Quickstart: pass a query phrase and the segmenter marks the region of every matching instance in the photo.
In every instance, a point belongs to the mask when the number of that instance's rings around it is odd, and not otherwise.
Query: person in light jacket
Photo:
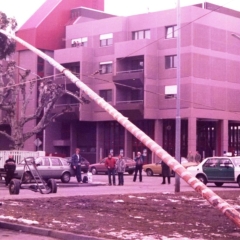
[[[124,174],[126,166],[126,164],[125,160],[124,160],[122,155],[120,154],[116,162],[116,171],[118,174],[118,185],[124,185]]]

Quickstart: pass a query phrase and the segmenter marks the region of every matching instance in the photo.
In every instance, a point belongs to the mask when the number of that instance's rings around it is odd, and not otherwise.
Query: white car
[[[223,185],[225,183],[238,183],[240,187],[240,157],[210,157],[205,159],[197,166],[194,166],[188,167],[188,171],[190,172],[197,178],[205,184],[209,183],[213,183],[217,186],[219,187]]]
[[[56,179],[60,179],[64,183],[68,183],[70,180],[71,176],[74,176],[74,173],[71,167],[67,161],[68,160],[58,157],[47,156],[45,157],[40,157],[35,159],[35,164],[36,162],[38,171],[42,178],[46,180],[51,178]],[[24,172],[24,165],[25,161],[22,161],[21,163],[16,166],[15,174],[15,178],[21,179],[23,174],[24,174],[24,180],[30,182],[33,178],[32,174],[30,170],[34,168],[31,165],[30,169]]]

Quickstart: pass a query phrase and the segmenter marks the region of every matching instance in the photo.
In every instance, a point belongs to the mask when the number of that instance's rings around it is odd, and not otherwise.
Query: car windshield
[[[234,165],[236,166],[240,166],[240,158],[233,158]]]

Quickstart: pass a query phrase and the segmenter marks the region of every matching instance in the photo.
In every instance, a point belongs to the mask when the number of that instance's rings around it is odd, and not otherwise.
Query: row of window
[[[145,29],[147,30],[141,30],[132,32],[132,38],[133,40],[144,39],[150,39],[150,29]],[[100,45],[101,47],[113,45],[113,33],[107,33],[109,34],[104,34],[100,35]],[[167,26],[165,29],[165,37],[166,39],[175,38],[177,37],[177,26],[175,25],[171,26]],[[87,46],[88,39],[87,37],[83,37],[83,38],[72,39],[71,43],[72,47]]]
[[[170,56],[165,56],[165,69],[176,68],[177,66],[177,55],[168,55]],[[101,62],[100,65],[99,73],[102,74],[112,73],[112,61],[108,61],[110,62]],[[133,61],[131,68],[133,70],[139,70],[144,69],[144,62],[142,61]]]

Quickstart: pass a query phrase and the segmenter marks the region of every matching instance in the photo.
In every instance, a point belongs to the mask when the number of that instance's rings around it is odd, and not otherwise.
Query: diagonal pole
[[[240,228],[240,213],[236,209],[221,198],[205,185],[196,178],[192,176],[190,172],[185,169],[181,164],[170,155],[159,145],[138,128],[125,117],[109,104],[102,98],[93,91],[78,78],[66,69],[53,59],[47,55],[26,42],[18,37],[7,32],[3,30],[0,30],[0,34],[1,33],[15,40],[26,47],[45,60],[61,72],[73,82],[79,88],[83,91],[94,101],[107,112],[117,121],[153,152],[161,159],[174,171],[187,183],[213,206],[223,213],[227,217],[235,224]]]

